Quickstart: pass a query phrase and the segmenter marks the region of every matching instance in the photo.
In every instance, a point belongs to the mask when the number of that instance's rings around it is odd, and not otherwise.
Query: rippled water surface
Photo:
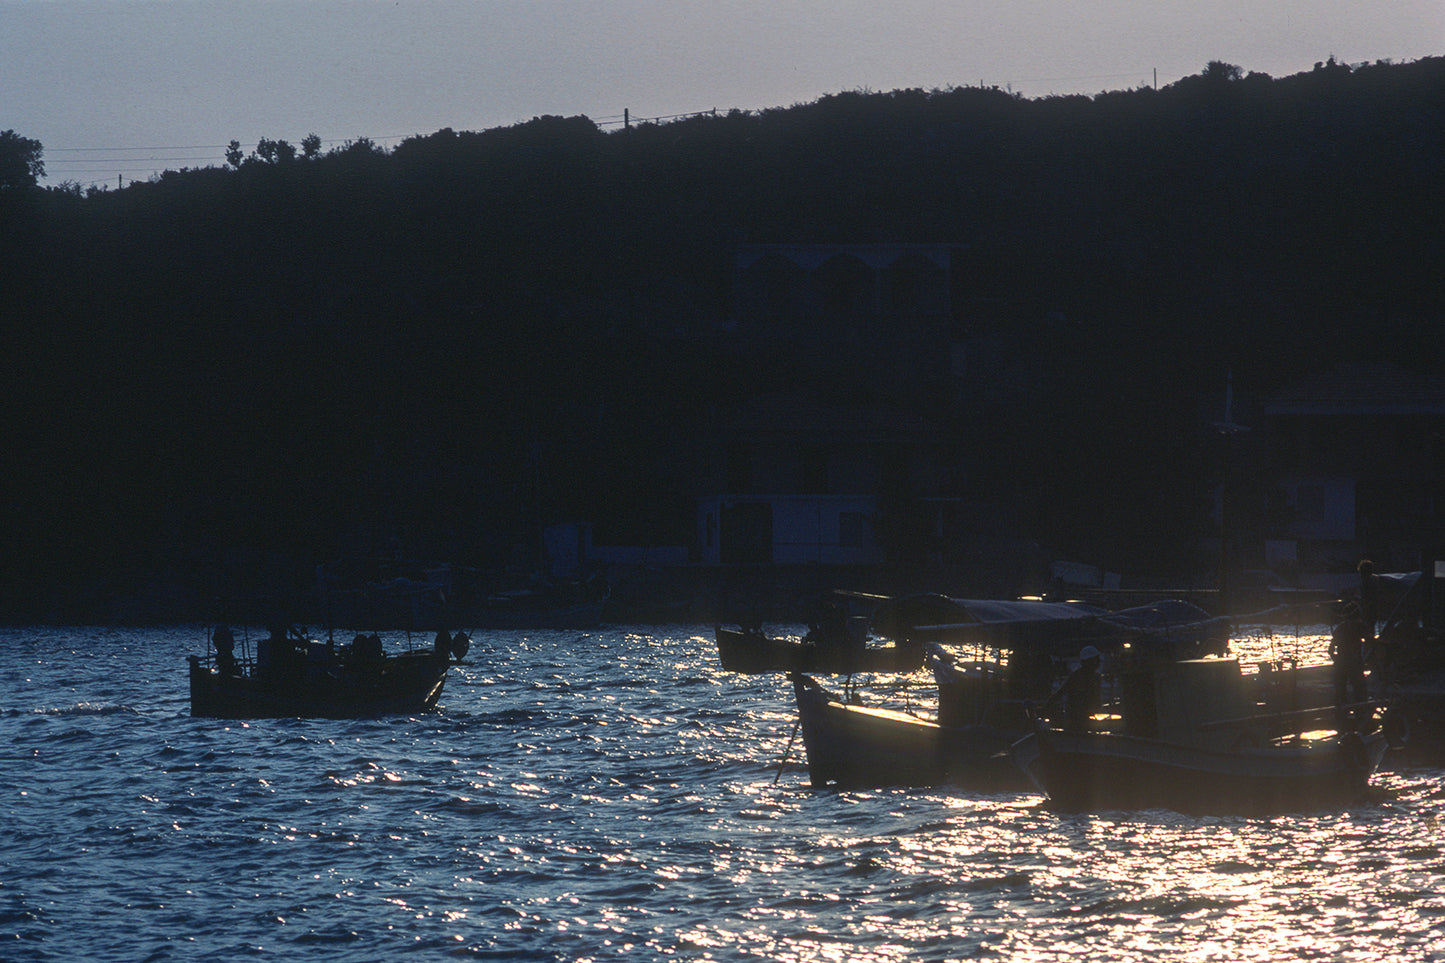
[[[710,630],[692,628],[477,634],[466,664],[453,668],[439,712],[381,720],[224,722],[189,718],[183,657],[204,647],[202,629],[0,629],[0,960],[230,960],[262,955],[289,960],[366,961],[407,958],[782,960],[1301,960],[1445,959],[1445,861],[1440,770],[1383,771],[1377,801],[1347,813],[1263,819],[1187,818],[1167,813],[1056,816],[1029,795],[972,797],[944,791],[819,792],[808,789],[798,740],[785,764],[795,713],[786,678],[734,676],[718,668]],[[920,673],[911,697],[927,706],[931,688]]]

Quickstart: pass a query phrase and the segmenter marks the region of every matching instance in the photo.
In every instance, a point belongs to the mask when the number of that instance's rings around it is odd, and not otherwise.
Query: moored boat
[[[732,628],[717,626],[715,632],[720,661],[725,670],[742,673],[792,672],[836,673],[875,672],[907,672],[919,668],[923,661],[922,648],[892,644],[875,646],[842,644],[825,644],[820,642],[769,636],[758,628]]]
[[[1386,739],[1380,732],[1280,741],[1265,746],[1215,749],[1111,733],[1079,732],[1045,729],[1026,736],[1011,749],[1015,762],[1049,798],[1050,806],[1061,811],[1090,811],[1164,809],[1193,814],[1259,814],[1341,808],[1366,799],[1369,779],[1386,751]]]
[[[932,787],[945,784],[974,791],[1008,792],[1029,790],[1029,783],[1009,759],[1007,749],[1020,733],[1012,727],[984,724],[952,728],[905,711],[864,706],[829,694],[811,676],[792,675],[811,784],[815,787],[864,788],[892,786]]]
[[[273,630],[270,637],[258,641],[254,658],[245,652],[238,659],[229,627],[219,626],[212,635],[215,655],[188,657],[191,716],[232,719],[297,717],[346,718],[418,712],[435,707],[442,693],[451,660],[463,657],[470,642],[465,634],[439,635],[433,646],[388,653],[378,635],[358,635],[351,643],[340,645],[312,640],[295,631]]]
[[[1118,728],[1104,728],[1102,712],[1075,729],[1040,728],[1019,740],[1010,750],[1016,763],[1048,797],[1051,806],[1067,812],[1164,808],[1186,813],[1253,814],[1340,808],[1366,799],[1371,776],[1389,745],[1376,702],[1284,712],[1260,711],[1235,659],[1212,658],[1126,668],[1119,676]]]

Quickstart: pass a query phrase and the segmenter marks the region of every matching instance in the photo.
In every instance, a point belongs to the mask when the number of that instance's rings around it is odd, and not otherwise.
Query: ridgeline
[[[0,312],[7,330],[0,617],[86,616],[85,600],[118,593],[199,599],[262,586],[278,570],[303,581],[314,564],[345,552],[394,551],[488,567],[514,563],[540,522],[594,520],[600,540],[631,544],[692,542],[698,427],[721,404],[767,390],[826,404],[879,402],[927,416],[956,443],[961,469],[949,497],[1004,505],[1030,536],[1106,563],[1139,564],[1202,530],[1213,458],[1203,405],[1218,403],[1227,369],[1244,392],[1261,392],[1346,357],[1436,367],[1445,346],[1445,58],[1401,64],[1335,64],[1278,80],[1219,63],[1167,87],[1033,100],[981,88],[841,93],[790,108],[713,114],[604,132],[586,117],[543,117],[508,128],[416,136],[385,152],[363,139],[327,153],[268,140],[226,167],[176,171],[117,190],[40,189],[0,157]],[[986,344],[997,369],[974,368],[965,384],[893,384],[864,365],[840,365],[732,335],[734,254],[740,244],[945,242],[958,250],[950,322],[958,345]],[[994,391],[1013,369],[1011,358],[1027,362],[1028,390]]]

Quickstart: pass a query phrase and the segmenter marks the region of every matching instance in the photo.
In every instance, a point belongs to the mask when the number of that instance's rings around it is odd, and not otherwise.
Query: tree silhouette
[[[16,190],[36,187],[40,178],[44,176],[43,149],[39,141],[18,135],[14,130],[0,131],[0,190]]]
[[[981,87],[840,93],[786,108],[709,114],[606,132],[586,117],[542,117],[506,128],[419,134],[386,151],[365,137],[326,151],[313,133],[293,152],[266,138],[249,160],[233,140],[223,168],[182,171],[96,194],[7,189],[0,201],[1,317],[6,318],[11,376],[0,380],[0,425],[19,464],[0,477],[0,588],[69,580],[92,587],[124,557],[136,572],[178,558],[198,581],[270,553],[304,567],[387,531],[415,548],[461,544],[470,562],[501,565],[536,527],[518,519],[588,520],[617,543],[691,540],[690,493],[715,483],[712,427],[742,400],[771,394],[821,408],[871,404],[932,423],[957,457],[930,481],[938,500],[983,506],[1012,535],[1133,570],[1173,564],[1205,531],[1213,449],[1198,410],[1232,367],[1242,390],[1266,391],[1342,356],[1426,369],[1445,349],[1445,100],[1445,58],[1405,64],[1339,65],[1276,79],[1217,62],[1171,86],[1032,100]],[[932,356],[885,364],[880,351],[852,350],[823,317],[811,342],[786,343],[766,324],[740,325],[732,291],[739,244],[944,243],[953,250],[945,346]],[[36,184],[40,144],[4,133],[6,188]],[[537,485],[520,483],[535,451],[550,469]]]

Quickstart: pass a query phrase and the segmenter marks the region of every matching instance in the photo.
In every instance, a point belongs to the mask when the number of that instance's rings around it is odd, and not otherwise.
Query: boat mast
[[[1229,495],[1233,436],[1250,429],[1233,422],[1233,376],[1231,367],[1227,372],[1223,421],[1214,423],[1214,427],[1223,437],[1221,460],[1220,503],[1220,551],[1218,585],[1218,599],[1222,611],[1216,614],[1233,614],[1229,592],[1229,570],[1231,535],[1231,523],[1229,509]]]

